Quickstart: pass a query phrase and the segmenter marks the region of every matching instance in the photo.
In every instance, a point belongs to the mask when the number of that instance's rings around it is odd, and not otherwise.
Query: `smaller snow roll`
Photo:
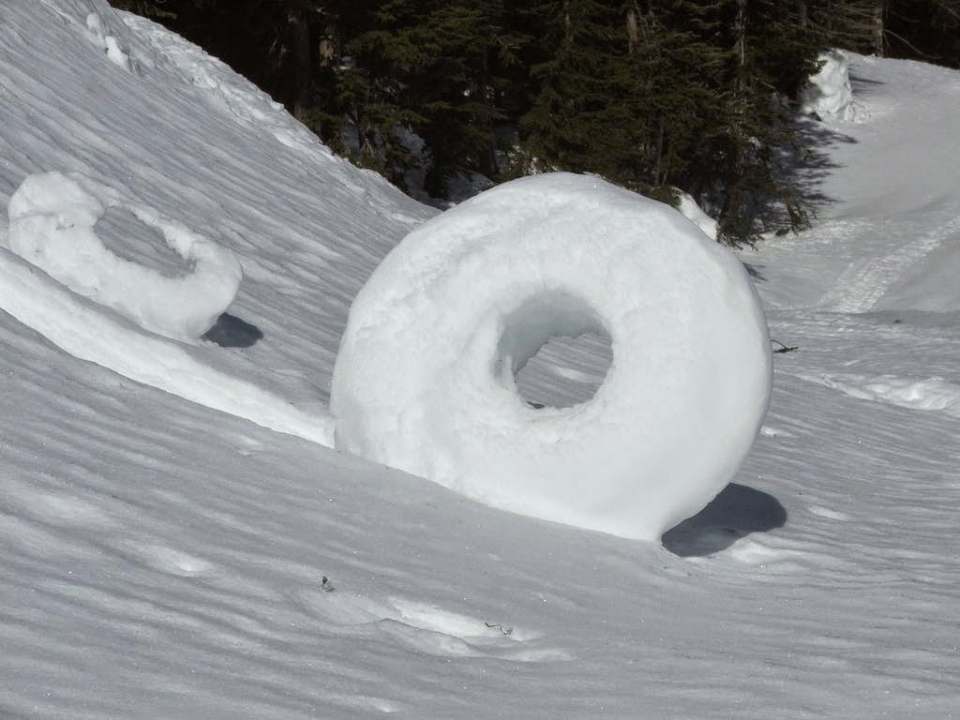
[[[201,337],[234,300],[242,277],[241,266],[232,253],[150,207],[130,200],[119,191],[77,174],[69,176],[56,172],[29,175],[10,199],[8,208],[10,249],[73,291],[112,309],[150,331],[178,340],[192,340]],[[118,256],[109,250],[98,236],[95,227],[109,206],[129,210],[140,222],[161,232],[167,245],[192,265],[192,272],[178,277],[167,277],[152,269]]]
[[[745,459],[766,411],[771,385],[771,358],[765,321],[752,285],[740,262],[671,208],[591,177],[559,173],[521,179],[495,188],[435,218],[407,236],[380,265],[353,303],[334,371],[331,408],[337,420],[336,447],[428,478],[495,507],[631,538],[654,540],[676,523],[700,510],[724,487]],[[614,359],[603,385],[590,401],[567,408],[534,409],[517,394],[514,377],[551,337],[602,330],[610,335]]]

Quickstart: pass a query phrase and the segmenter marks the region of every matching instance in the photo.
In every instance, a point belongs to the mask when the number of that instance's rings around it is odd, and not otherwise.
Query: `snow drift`
[[[826,119],[836,119],[849,122],[858,122],[868,118],[865,109],[855,101],[849,74],[849,59],[847,54],[838,50],[833,50],[823,54],[820,58],[821,66],[819,71],[809,79],[808,84],[802,94],[802,111]]]
[[[678,209],[681,214],[696,225],[698,228],[712,240],[718,240],[718,224],[716,220],[705,212],[691,195],[681,192],[679,196],[679,205]]]
[[[379,266],[352,306],[333,376],[331,408],[337,420],[336,447],[421,475],[475,498],[513,511],[634,538],[657,540],[665,529],[698,511],[723,488],[745,459],[766,409],[771,385],[771,361],[765,321],[751,283],[739,261],[670,208],[591,177],[558,173],[522,179],[493,189],[449,211],[410,234]],[[612,339],[614,363],[594,399],[570,408],[534,409],[517,394],[514,377],[552,336],[575,336],[591,330],[607,331]]]

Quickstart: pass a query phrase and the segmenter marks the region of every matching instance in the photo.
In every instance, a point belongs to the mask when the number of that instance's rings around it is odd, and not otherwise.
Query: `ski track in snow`
[[[950,313],[838,313],[823,309],[867,309],[951,225],[926,211],[931,195],[948,202],[936,212],[957,215],[952,114],[960,106],[957,74],[913,63],[853,58],[872,120],[849,130],[859,141],[834,149],[838,210],[800,238],[774,239],[746,259],[758,267],[772,335],[800,349],[776,357],[772,406],[746,466],[710,507],[665,536],[662,548],[493,511],[428,483],[269,429],[160,390],[165,381],[201,386],[226,403],[261,397],[248,412],[260,418],[270,404],[296,402],[302,420],[315,430],[350,301],[391,245],[430,214],[376,178],[335,159],[291,129],[295,149],[275,134],[296,125],[230,72],[147,21],[118,15],[100,0],[8,0],[0,6],[0,92],[7,98],[0,127],[0,209],[27,175],[54,170],[77,171],[119,186],[238,254],[246,274],[231,312],[263,334],[250,347],[187,346],[148,334],[69,291],[3,249],[0,256],[0,477],[0,716],[91,719],[412,718],[811,718],[947,720],[960,717],[960,542],[956,530],[960,423],[946,399],[956,398],[960,327]],[[590,396],[610,361],[610,348],[595,337],[551,343],[517,379],[528,400],[562,405]],[[145,236],[114,234],[104,225],[103,240],[120,254],[150,265]],[[113,61],[87,30],[90,12],[129,60],[129,69]],[[845,267],[864,256],[851,290],[830,293]],[[116,359],[143,372],[150,357],[152,375],[130,380],[107,368]],[[98,349],[117,354],[98,365],[78,359]],[[917,232],[902,251],[892,225]],[[923,107],[924,130],[910,137]]]
[[[960,217],[955,217],[948,222],[905,242],[893,252],[877,257],[866,257],[852,262],[837,279],[834,289],[822,299],[822,308],[836,312],[855,313],[865,312],[874,307],[888,289],[922,258],[941,246],[945,239],[960,231]],[[888,227],[884,232],[891,232]]]

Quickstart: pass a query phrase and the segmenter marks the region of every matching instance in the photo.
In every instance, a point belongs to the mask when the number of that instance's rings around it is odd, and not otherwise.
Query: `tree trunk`
[[[737,65],[733,85],[737,97],[735,101],[739,106],[746,87],[746,74],[745,69],[746,61],[747,11],[748,0],[737,0],[737,10],[733,27],[734,41],[733,50]]]
[[[872,45],[874,54],[879,57],[885,57],[884,29],[885,1],[880,1],[876,5],[872,10],[871,24],[872,26]]]
[[[296,85],[295,96],[293,100],[293,116],[303,121],[311,104],[311,87],[312,65],[310,35],[310,25],[307,17],[300,13],[291,12],[288,15],[288,24],[292,37],[294,74]]]
[[[735,41],[734,48],[735,54],[738,59],[738,67],[741,68],[746,64],[746,12],[748,0],[737,0],[737,11],[734,23],[734,35]]]
[[[628,53],[632,56],[639,42],[639,33],[637,13],[636,7],[632,7],[627,10],[626,17],[626,26],[628,38]]]
[[[496,144],[494,116],[495,112],[495,99],[491,85],[489,62],[489,49],[485,49],[482,58],[482,66],[480,79],[476,89],[483,103],[488,109],[485,120],[487,137],[484,146],[480,150],[478,161],[479,172],[488,177],[494,177],[499,171],[496,155]]]

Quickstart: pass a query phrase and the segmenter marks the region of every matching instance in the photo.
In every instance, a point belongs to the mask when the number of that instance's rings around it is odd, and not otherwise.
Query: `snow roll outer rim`
[[[772,364],[765,320],[752,284],[740,262],[669,207],[589,177],[561,173],[527,178],[502,185],[432,220],[406,237],[380,265],[354,302],[334,370],[331,409],[337,419],[337,448],[423,476],[495,507],[624,536],[652,540],[708,503],[727,483],[746,457],[769,403]],[[509,314],[532,297],[565,292],[594,310],[612,337],[614,361],[594,399],[571,408],[538,411],[528,407],[497,378],[497,349]]]

